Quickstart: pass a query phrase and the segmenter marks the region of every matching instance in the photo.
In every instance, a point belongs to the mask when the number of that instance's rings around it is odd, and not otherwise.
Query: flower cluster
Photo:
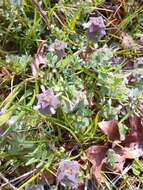
[[[93,40],[96,39],[100,39],[106,35],[105,28],[104,20],[103,20],[102,16],[98,16],[100,17],[90,17],[89,21],[88,22],[84,24],[84,28],[87,29],[87,34],[89,39]]]
[[[55,110],[60,106],[60,102],[58,98],[54,95],[53,90],[49,88],[48,90],[45,90],[45,87],[42,86],[41,89],[42,89],[42,93],[38,94],[37,97],[38,101],[36,107],[35,105],[35,109],[40,110],[38,111],[42,114],[55,114],[56,111]]]
[[[77,161],[73,161],[65,160],[61,162],[57,171],[57,179],[58,183],[60,183],[68,186],[72,188],[76,188],[78,184],[78,181],[77,180],[80,167],[80,166]]]
[[[54,53],[55,54],[60,58],[62,58],[66,55],[65,50],[66,46],[67,48],[67,43],[60,41],[56,39],[54,43],[52,43],[49,47],[49,51]]]

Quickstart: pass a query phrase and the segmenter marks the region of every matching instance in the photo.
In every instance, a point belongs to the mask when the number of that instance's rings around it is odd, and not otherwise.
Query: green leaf
[[[113,169],[114,169],[116,160],[117,160],[117,156],[113,149],[109,149],[107,152],[107,164],[108,162]]]
[[[143,172],[143,161],[141,160],[134,160],[132,164],[132,170],[134,174],[134,175],[138,176],[142,173],[140,172]]]
[[[123,141],[125,140],[125,137],[128,130],[128,127],[122,123],[118,123],[118,127],[120,136],[120,140]]]

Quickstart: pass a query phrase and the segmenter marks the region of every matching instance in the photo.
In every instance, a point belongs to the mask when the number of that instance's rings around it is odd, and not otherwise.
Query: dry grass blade
[[[4,176],[0,171],[0,178],[9,185],[9,188],[10,186],[13,190],[17,190],[17,188],[10,183],[8,179],[4,177]],[[1,188],[1,187],[0,186],[0,188]]]
[[[31,65],[32,73],[33,76],[36,76],[39,70],[39,69],[40,64],[46,64],[46,60],[44,56],[44,49],[45,41],[42,41],[39,46],[36,54],[33,60]]]
[[[46,11],[44,11],[40,4],[36,1],[38,0],[33,0],[33,1],[35,5],[43,20],[47,26],[47,29],[50,30],[51,26],[49,19],[48,20]]]

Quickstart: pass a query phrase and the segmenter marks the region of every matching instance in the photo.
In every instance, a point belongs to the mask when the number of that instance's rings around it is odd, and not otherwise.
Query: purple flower
[[[116,65],[121,64],[125,62],[125,58],[120,56],[115,57],[111,58],[111,60],[110,60],[112,65]]]
[[[58,183],[62,183],[63,184],[71,187],[72,188],[76,188],[78,184],[78,175],[80,167],[80,166],[77,161],[73,161],[65,160],[61,162],[57,171],[57,179]]]
[[[143,57],[139,57],[138,59],[137,57],[137,65],[143,65]]]
[[[143,43],[143,34],[140,38],[140,41],[142,45]]]
[[[138,34],[140,44],[143,45],[143,34]]]
[[[52,43],[49,47],[49,51],[54,53],[60,58],[62,58],[66,55],[65,50],[66,46],[67,48],[67,43],[60,41],[56,39],[54,43]]]
[[[6,108],[1,108],[0,113],[0,117],[2,115],[7,111]]]
[[[38,101],[36,107],[35,105],[35,109],[39,110],[41,114],[55,114],[56,111],[55,110],[60,106],[60,102],[58,98],[54,95],[53,90],[49,88],[48,91],[47,89],[46,91],[44,86],[41,86],[42,92],[43,93],[38,94],[37,97]]]
[[[44,190],[44,186],[39,184],[35,185],[27,185],[25,188],[25,190]]]
[[[94,39],[98,39],[96,38],[100,39],[104,36],[106,35],[104,22],[102,16],[98,16],[100,17],[90,17],[89,21],[85,24],[84,23],[84,28],[87,29],[87,34],[89,39],[93,40]]]

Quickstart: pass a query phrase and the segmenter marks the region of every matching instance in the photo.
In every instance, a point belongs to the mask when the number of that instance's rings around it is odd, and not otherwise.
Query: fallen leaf
[[[89,160],[92,164],[91,171],[92,175],[94,175],[96,179],[100,182],[104,182],[105,180],[103,176],[101,174],[102,167],[105,160],[104,160],[106,155],[107,149],[108,151],[108,146],[106,145],[95,145],[90,147],[86,150],[86,154]]]
[[[0,70],[0,78],[10,78],[11,76],[10,72],[4,67]]]
[[[125,135],[125,139],[124,141],[120,141],[119,128],[118,130],[117,122],[116,120],[104,121],[98,123],[101,130],[108,136],[110,140],[113,140],[112,147],[110,150],[108,145],[97,145],[89,147],[86,151],[86,154],[88,158],[92,165],[91,170],[91,172],[96,178],[99,182],[105,182],[104,178],[101,174],[103,163],[109,164],[106,162],[109,161],[108,152],[109,149],[111,153],[113,152],[114,153],[113,157],[111,154],[110,159],[110,166],[113,167],[113,171],[115,172],[119,172],[121,173],[123,171],[124,165],[127,159],[137,159],[141,157],[143,157],[143,128],[141,122],[141,118],[135,115],[133,115],[129,117],[129,125],[128,127],[130,130],[128,135]]]
[[[33,60],[31,65],[32,73],[33,76],[36,76],[39,70],[40,63],[41,64],[46,64],[46,60],[44,56],[44,49],[45,41],[44,41],[40,43],[39,47],[35,56]]]
[[[119,173],[123,171],[123,167],[125,163],[126,157],[124,153],[124,150],[119,146],[117,146],[113,148],[114,152],[115,152],[116,158],[114,169],[114,172],[119,172]]]
[[[130,147],[125,147],[124,152],[125,157],[128,159],[138,159],[138,158],[143,156],[143,142],[136,142],[132,143],[128,146]]]
[[[118,130],[117,121],[115,120],[111,120],[109,121],[103,121],[98,123],[98,124],[100,128],[104,133],[105,134],[109,137],[110,140],[119,140],[120,139],[120,135]]]
[[[114,140],[114,142],[112,148],[115,153],[117,158],[115,164],[114,171],[118,172],[122,172],[123,171],[123,167],[125,163],[126,159],[137,159],[143,156],[143,128],[141,122],[141,118],[135,115],[133,115],[129,117],[129,125],[128,127],[130,130],[129,134],[125,136],[125,139],[122,143],[119,139],[119,131],[117,125],[117,121],[114,120],[110,121],[103,121],[99,123],[99,126],[104,133],[108,136],[110,140]]]
[[[130,129],[130,133],[127,136],[124,142],[125,150],[125,152],[126,158],[131,159],[138,159],[138,158],[143,156],[143,127],[141,123],[141,118],[135,115],[131,115],[133,116],[130,116],[129,120],[130,126],[129,124]]]
[[[46,186],[48,182],[48,185],[53,185],[55,183],[56,179],[56,177],[54,175],[47,171],[45,171],[42,173],[41,174],[37,179],[38,184],[40,184],[44,186],[45,184]]]
[[[143,127],[141,123],[141,118],[135,115],[133,115],[129,117],[129,124],[130,132],[127,136],[125,142],[124,141],[125,146],[130,145],[130,143],[137,142],[142,142],[143,140]]]
[[[79,52],[79,54],[80,58],[84,60],[85,61],[87,61],[90,57],[93,52],[93,49],[91,47],[87,46],[86,48]]]
[[[121,172],[122,172],[124,163],[125,163],[126,159],[137,159],[143,156],[143,129],[141,123],[141,118],[135,115],[133,115],[129,117],[129,125],[130,131],[128,135],[126,137],[125,141],[123,142],[121,147],[120,147],[117,145],[114,149],[114,150],[119,156],[118,163],[116,163],[116,172],[117,170]]]
[[[126,80],[124,80],[126,85],[131,85],[135,83],[136,81],[137,83],[137,79],[132,73],[128,75],[125,79]]]

